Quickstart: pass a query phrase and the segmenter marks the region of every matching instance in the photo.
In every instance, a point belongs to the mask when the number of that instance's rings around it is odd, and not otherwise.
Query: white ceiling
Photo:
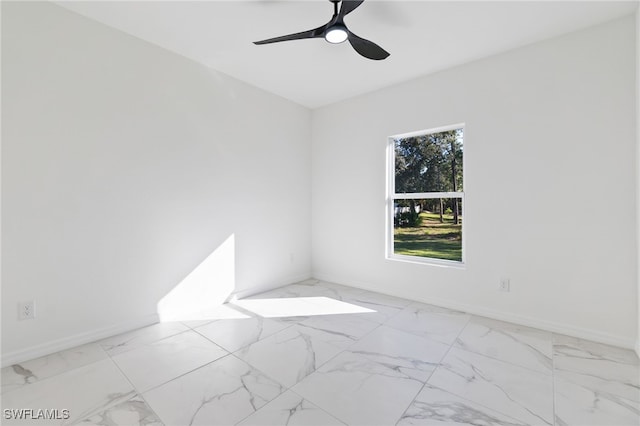
[[[494,54],[631,14],[638,7],[636,1],[437,1],[390,1],[368,0],[344,20],[350,29],[361,37],[372,40],[392,54],[385,61],[372,61],[359,56],[348,43],[331,45],[321,39],[295,41],[259,46],[253,45],[253,41],[314,28],[326,23],[332,16],[332,4],[327,0],[276,1],[269,0],[237,1],[93,1],[55,2],[66,8],[187,57],[246,82],[308,107],[314,108]]]

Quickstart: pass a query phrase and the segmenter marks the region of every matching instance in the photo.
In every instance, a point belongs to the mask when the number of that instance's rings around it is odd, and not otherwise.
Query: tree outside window
[[[464,192],[463,187],[464,127],[459,126],[391,137],[390,187],[392,192],[390,196],[389,223],[393,223],[391,234],[389,251],[390,257],[411,257],[423,259],[434,259],[459,262],[463,261],[462,229]]]

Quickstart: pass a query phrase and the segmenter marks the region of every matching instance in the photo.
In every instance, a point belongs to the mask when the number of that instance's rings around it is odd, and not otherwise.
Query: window
[[[458,264],[464,263],[463,238],[463,211],[464,203],[463,180],[463,147],[464,125],[456,125],[436,129],[389,137],[388,160],[387,258],[429,263]]]

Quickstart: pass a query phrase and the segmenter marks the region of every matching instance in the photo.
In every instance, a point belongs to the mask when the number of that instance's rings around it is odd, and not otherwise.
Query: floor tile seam
[[[188,329],[178,332],[161,338],[146,342],[135,345],[127,349],[120,352],[114,354],[110,354],[109,350],[105,349],[98,343],[107,354],[112,359],[117,356],[140,348],[145,346],[149,346],[159,342],[167,339],[172,338],[181,334],[193,331],[191,328],[179,322]],[[115,335],[114,338],[119,335]],[[155,324],[160,324],[159,322]]]
[[[453,342],[452,348],[483,357],[483,358],[487,358],[494,361],[507,364],[511,366],[521,368],[526,370],[530,372],[545,376],[552,377],[553,373],[553,369],[551,367],[548,372],[544,372],[537,370],[509,361],[501,359],[496,358],[483,353],[479,352],[466,348],[461,347],[456,345],[457,340]]]
[[[417,382],[421,384],[421,389],[427,381],[405,374],[402,376],[390,376],[374,371],[359,370],[369,376],[366,380],[374,376],[390,377],[396,380],[406,381],[413,382]],[[361,358],[365,361],[369,363],[375,364],[381,367],[386,370],[390,370],[395,372],[395,370],[391,367],[385,363],[378,360],[372,358],[368,355],[348,350],[342,351],[357,358]]]
[[[278,398],[279,398],[287,392],[291,392],[302,399],[302,400],[307,401],[322,411],[326,414],[345,424],[345,426],[349,425],[345,422],[344,422],[339,418],[314,402],[307,398],[294,391],[291,387],[287,388],[282,392],[262,406],[235,423],[234,425],[238,425],[248,418],[266,407]]]
[[[333,355],[330,359],[334,358],[341,353],[346,351],[361,340],[370,334],[382,325],[373,321],[369,321],[377,325],[373,329],[363,335],[360,338],[348,339],[352,341],[348,343],[347,346],[342,345],[338,345],[324,340],[319,338],[323,343],[340,350],[340,352],[334,356]],[[299,323],[293,324],[302,327],[307,327],[320,332],[331,335],[331,332],[320,329]],[[326,364],[327,361],[321,364],[322,365]],[[318,368],[321,366],[319,364]]]
[[[47,355],[30,359],[20,363],[14,363],[1,369],[12,368],[15,366],[21,366],[25,363],[30,362],[37,359],[49,357],[63,352],[67,352],[77,347],[95,344],[96,347],[100,349],[105,356],[102,358],[69,369],[63,370],[59,372],[41,379],[38,378],[35,382],[20,384],[15,388],[4,391],[0,391],[0,397],[9,393],[20,389],[25,386],[27,386],[47,380],[78,369],[83,368],[88,366],[111,358],[107,352],[101,345],[97,343],[99,340],[94,341],[65,350],[60,351]]]
[[[236,355],[237,350],[236,352],[228,354],[241,362],[247,365],[252,369],[263,375],[270,380],[271,380],[281,386],[285,390],[278,395],[278,396],[295,386],[298,382],[291,386],[288,386],[284,384],[279,380],[276,379],[248,361]]]
[[[140,395],[142,398],[142,395],[133,384],[129,378],[122,370],[120,367],[113,359],[109,358],[109,362],[116,368],[131,387],[131,391],[133,392],[132,396],[123,401],[115,402],[111,404],[106,405],[103,410],[99,411],[94,411],[89,413],[81,418],[80,418],[73,423],[75,425],[92,416],[106,411],[121,403],[125,402],[130,400],[137,395]],[[153,412],[157,417],[157,413]]]
[[[613,351],[619,353],[612,356],[620,356],[626,359],[623,362],[611,359],[604,359],[601,361],[617,362],[615,363],[629,364],[629,360],[633,363],[632,366],[640,366],[640,358],[632,348],[617,346],[592,340],[554,332],[552,332],[553,338],[552,342],[553,346],[569,346],[572,348],[581,351],[605,357],[596,349],[592,351],[592,349],[581,347],[580,343],[597,347],[599,346]]]
[[[582,375],[587,375],[595,377],[589,373],[568,368],[559,368],[556,364],[556,362],[561,360],[566,361],[567,359],[572,357],[557,353],[555,346],[567,346],[567,343],[559,343],[554,340],[552,343],[552,356],[554,368],[554,374],[557,373],[562,376],[562,380],[565,380],[574,383],[572,379],[568,378],[564,373]],[[637,368],[640,372],[640,365],[633,365],[625,362],[621,362],[613,360],[598,360],[594,359],[593,362],[603,361],[620,365],[631,368]],[[604,381],[609,381],[613,380],[618,381],[620,380],[610,379],[598,376],[594,376],[597,378]],[[571,345],[572,348],[584,352],[584,350],[575,345]],[[583,341],[591,343],[598,343],[590,341],[571,337],[573,339],[578,339],[578,341]]]
[[[471,322],[473,316],[474,315],[469,313],[460,311],[452,311],[455,312],[460,312],[465,315],[467,316],[466,322],[464,324],[461,328],[456,337],[454,340],[454,342],[457,340],[464,330],[468,327]]]
[[[265,407],[274,400],[279,397],[286,392],[286,390],[284,391],[261,407],[257,409],[256,409],[240,419],[236,422],[233,423],[233,425],[234,426],[239,424]],[[231,426],[233,426],[232,425],[228,425]]]
[[[359,289],[352,287],[333,284],[344,288],[348,291],[357,290],[362,293],[368,292],[377,295],[387,296],[381,293],[373,292],[367,290]],[[356,297],[360,295],[360,293],[352,295],[347,295],[345,300],[341,298],[335,300],[341,301],[347,303],[358,303],[355,301],[349,299],[352,297]],[[408,306],[412,302],[406,298],[401,300],[406,300],[410,303],[405,306],[397,308],[399,311],[392,316],[394,316],[398,314]],[[335,290],[339,291],[342,289],[333,289],[330,287],[320,285],[317,286],[330,291]],[[330,297],[328,296],[315,296],[303,295],[299,295],[295,297]],[[369,321],[377,323],[376,321],[366,319]],[[392,308],[396,308],[397,307],[392,306],[388,306]],[[284,286],[280,288],[285,288],[288,286]],[[362,303],[367,303],[366,301],[362,301]],[[396,297],[394,296],[388,296],[390,297]],[[237,305],[232,305],[235,307]],[[245,309],[241,307],[241,309]]]
[[[501,323],[506,324],[505,331],[506,332],[520,333],[527,336],[545,340],[549,340],[553,346],[553,332],[551,331],[523,325],[503,320],[500,320],[485,316],[468,313],[472,317],[471,320],[478,319],[479,321],[473,323],[475,324],[489,328],[498,328],[496,327],[492,327],[488,324],[483,324],[483,320],[488,320],[487,322]],[[544,335],[548,335],[548,337],[540,336],[534,336],[537,334]]]
[[[168,423],[164,421],[156,411],[152,408],[151,404],[150,404],[142,393],[137,393],[137,394],[144,402],[148,408],[156,417],[158,419],[162,422],[163,425],[168,425]]]
[[[287,389],[282,392],[270,400],[265,403],[262,407],[256,409],[248,414],[237,421],[233,423],[234,426],[239,424],[251,416],[258,412],[264,408],[276,399],[283,395],[284,393],[288,391],[288,389]],[[254,368],[253,365],[252,368]]]
[[[362,288],[347,286],[349,285],[340,285],[350,290],[357,290],[361,292],[360,294],[364,294],[369,293],[379,296],[389,297],[408,302],[402,309],[407,307],[414,303],[418,303],[427,304],[422,302],[411,299],[391,294],[384,293],[377,291]]]
[[[143,392],[141,392],[136,389],[137,394],[141,396],[147,404],[157,417],[159,419],[160,419],[165,426],[171,424],[168,423],[161,417],[159,415],[148,402],[144,395],[160,387],[168,384],[173,381],[181,378],[198,370],[208,366],[225,358],[230,356],[240,360],[249,366],[250,368],[255,370],[262,374],[265,374],[256,368],[252,365],[245,361],[236,357],[231,353],[227,353],[227,354],[203,365],[178,376],[174,378],[163,383],[153,387]],[[285,386],[280,383],[280,382],[273,379],[270,376],[266,375],[265,376],[274,381],[284,388]],[[272,400],[276,398],[281,395],[284,391],[274,398]],[[244,420],[244,418],[238,422]]]
[[[508,415],[497,409],[489,407],[482,403],[470,399],[462,396],[450,391],[442,389],[446,392],[483,407],[507,417],[515,420],[524,424],[526,424],[526,420],[521,420],[516,418],[511,415]],[[439,366],[434,370],[429,378],[426,383],[430,386],[440,389],[440,388],[430,383],[429,382],[435,373],[438,368],[441,368],[442,362],[449,354],[455,343],[455,340],[447,353],[442,359]],[[463,351],[499,362],[511,365],[516,367],[523,368],[519,366],[512,364],[499,360],[480,354],[460,348],[455,348]],[[555,412],[552,412],[552,423],[556,422],[555,421]],[[529,371],[544,376],[544,374],[539,372],[527,369]],[[552,379],[552,386],[553,384],[553,380],[552,376],[548,376]],[[553,394],[552,396],[552,402],[553,400]]]
[[[177,323],[189,328],[189,327],[184,324],[180,321],[163,321],[159,319],[152,323],[132,329],[125,331],[121,332],[105,337],[101,338],[93,342],[88,343],[97,343],[98,345],[103,346],[102,342],[108,340],[118,337],[118,336],[133,335],[132,338],[127,340],[127,342],[135,339],[136,338],[135,334],[141,332],[146,329],[157,326],[161,324]],[[103,350],[108,351],[107,348]],[[176,333],[183,332],[180,331]]]
[[[472,325],[472,319],[465,327],[464,331],[470,326],[479,326],[484,328],[488,331],[482,333],[485,335],[492,333],[497,334],[499,338],[504,338],[509,340],[510,344],[515,344],[531,348],[532,352],[536,352],[550,361],[553,357],[553,344],[552,339],[535,336],[528,336],[524,333],[514,330],[508,330],[505,328],[492,327],[488,325],[473,323]],[[540,349],[536,346],[542,346],[543,344],[548,345],[549,352],[548,356]],[[531,338],[536,340],[535,345],[524,340],[521,338]],[[460,338],[460,336],[457,337],[456,342],[460,341],[460,344],[464,344]]]
[[[523,335],[527,335],[527,333],[538,334],[548,334],[550,338],[551,350],[551,357],[552,361],[556,356],[554,346],[565,344],[567,343],[558,343],[556,338],[562,338],[564,335],[532,327],[522,326],[518,324],[505,321],[501,321],[509,325],[516,327],[523,327]],[[410,302],[408,305],[402,308],[396,313],[390,317],[380,325],[385,325],[392,328],[429,339],[436,341],[426,336],[420,335],[416,333],[396,327],[387,324],[391,319],[398,315],[407,308],[416,304],[424,304],[447,310],[447,308],[444,308],[437,305],[432,305],[410,299],[398,298]],[[484,319],[488,319],[492,321],[500,321],[487,317],[463,311],[451,310],[454,312],[458,312],[469,316],[465,324],[453,343],[454,345],[456,343],[460,335],[472,322],[473,318]],[[490,358],[509,363],[513,365],[523,367],[535,372],[543,373],[537,370],[534,370],[524,366],[495,358],[491,357]],[[598,343],[585,339],[573,338],[579,341],[585,340],[585,342],[594,343]],[[365,290],[378,295],[387,296],[386,294]],[[522,331],[516,329],[511,332],[518,333]],[[472,352],[489,357],[486,355],[473,351],[468,352]],[[544,337],[540,336],[541,341],[546,339]],[[388,296],[397,298],[397,296],[388,295]],[[617,362],[614,360],[608,360],[611,362]],[[614,346],[615,350],[620,348]],[[442,343],[439,340],[435,342]],[[539,336],[531,336],[537,338]],[[627,363],[619,363],[623,364],[627,365]],[[572,336],[567,336],[572,338]]]
[[[396,312],[384,320],[383,324],[384,325],[402,313],[407,308],[405,307],[397,310],[397,312]]]
[[[437,366],[433,369],[429,375],[423,383],[423,385],[406,407],[403,411],[399,419],[395,423],[396,425],[402,419],[404,415],[407,411],[414,403],[422,391],[429,383],[429,381],[435,373],[440,367],[443,360],[447,357],[453,346],[464,329],[465,329],[469,322],[471,317],[469,316],[464,326],[460,329],[452,343],[447,346],[449,346],[447,350],[440,358]],[[438,342],[442,344],[442,342]]]
[[[378,296],[380,296],[392,298],[403,302],[400,306],[395,305],[393,306],[389,305],[385,305],[387,306],[401,310],[402,310],[408,307],[413,303],[417,301],[409,299],[407,299],[402,297],[390,295],[391,294],[386,294],[375,292],[370,292]],[[383,303],[379,302],[381,303],[379,304],[385,304]],[[375,302],[370,302],[373,303],[377,303]]]
[[[449,347],[445,353],[439,358],[437,362],[426,362],[429,364],[437,364],[424,381],[420,380],[424,386],[431,377],[451,348],[451,345],[447,345],[447,344],[430,339],[425,336],[419,335],[403,330],[381,323],[375,328],[359,339],[355,341],[346,348],[345,348],[343,352],[348,352],[360,356],[364,357],[373,362],[383,365],[382,363],[377,360],[371,358],[368,355],[352,351],[351,348],[371,334],[378,329],[383,326],[390,328],[394,331],[399,331],[423,338],[430,342],[439,344],[445,346]]]
[[[35,385],[35,384],[45,382],[51,379],[56,378],[64,374],[69,373],[74,371],[88,366],[105,360],[110,360],[110,358],[109,357],[94,361],[90,363],[59,372],[53,375],[42,378],[32,382],[16,385],[15,388],[5,390],[0,393],[0,399],[5,396],[12,393],[17,391],[25,387]],[[18,364],[14,364],[3,368],[10,368],[14,365],[20,365],[19,362]]]
[[[380,301],[366,300],[361,300],[355,297],[348,296],[340,301],[360,306],[358,304],[358,303],[362,304],[366,304],[376,306],[383,306],[387,308],[393,309],[398,311],[396,314],[401,312],[410,305],[401,306],[397,306],[386,304]],[[376,311],[374,312],[379,312],[372,308],[367,308]]]
[[[244,346],[234,351],[227,351],[233,354],[235,354],[249,347],[268,338],[287,331],[291,328],[296,327],[309,328],[322,332],[320,333],[331,334],[331,333],[326,331],[305,325],[302,325],[303,321],[291,323],[284,328],[268,335],[263,338],[251,343]],[[318,338],[321,342],[327,345],[339,350],[342,352],[346,349],[341,346],[328,342],[322,339]],[[349,347],[357,342],[355,339],[348,347]],[[237,357],[241,360],[243,358]],[[324,365],[324,363],[321,364]]]
[[[396,425],[401,421],[405,414],[414,403],[416,399],[427,385],[428,380],[429,380],[437,368],[436,366],[427,379],[422,385],[416,394],[411,400],[400,416],[393,425]]]
[[[443,389],[428,382],[435,373],[436,369],[432,373],[420,392],[428,385],[429,387],[437,389],[446,393],[457,397],[472,404],[480,406],[494,412],[520,423],[524,424],[525,426],[526,422],[518,419],[499,410],[495,408],[489,407],[482,403],[468,398],[451,391]],[[403,416],[406,412],[416,400],[419,394],[411,401],[411,403],[403,413]],[[402,415],[401,417],[396,424],[402,419]]]
[[[317,367],[314,371],[297,382],[293,385],[295,386],[307,377],[319,370],[320,368],[328,363],[337,357],[347,352],[354,354],[350,349],[361,340],[368,336],[368,335],[372,333],[382,325],[380,324],[358,339],[351,342],[348,346],[344,347],[338,346],[325,341],[325,343],[335,348],[341,350],[326,361],[319,365]],[[362,354],[358,356],[363,356]],[[364,357],[368,359],[370,358]]]
[[[191,330],[195,331],[195,329],[209,324],[218,320],[203,320],[207,322],[205,322],[196,326],[192,326],[187,323],[192,321],[179,321],[180,323]],[[196,321],[200,321],[198,320],[193,320]]]
[[[343,351],[343,352],[348,350],[357,343],[364,339],[382,326],[382,324],[371,321],[377,325],[369,331],[364,334],[358,338],[354,339],[348,346],[344,348],[339,348],[344,350]]]
[[[304,323],[314,318],[320,316],[309,316],[304,320],[296,323],[295,325],[299,325],[303,327],[307,327],[329,334],[336,333],[335,331],[311,326],[313,325],[305,324]],[[349,316],[356,315],[355,318],[365,321],[370,324],[375,325],[374,329],[378,327],[383,324],[373,320],[357,316],[363,313],[352,313],[350,314],[337,314],[342,315]],[[359,338],[354,336],[354,340],[358,340],[364,337],[364,335]],[[367,335],[371,332],[366,332],[365,335]],[[348,333],[343,333],[346,334]]]
[[[351,426],[348,421],[337,414],[333,414],[328,407],[323,404],[322,401],[319,401],[312,396],[310,397],[306,397],[295,391],[293,388],[302,382],[305,378],[309,377],[317,372],[316,370],[291,387],[290,390],[299,396],[313,404],[322,410],[338,420],[343,423],[347,426]],[[322,374],[319,371],[318,374]]]
[[[557,384],[558,380],[565,383],[561,384],[572,386],[576,386],[588,392],[596,394],[601,393],[589,386],[583,384],[570,378],[561,376],[559,377],[555,375],[555,368],[554,371],[554,381],[553,385],[554,397],[554,425],[556,424],[557,408],[558,388]],[[608,392],[606,393],[631,404],[636,404],[638,407],[638,412],[640,412],[640,401],[634,401],[627,398],[619,394]],[[617,425],[620,426],[632,426],[630,425]]]
[[[312,400],[301,395],[292,388],[288,390],[290,391],[299,397],[309,402],[325,413],[347,426],[350,425],[345,421],[343,420],[335,414],[332,413],[332,412],[313,401]]]
[[[339,350],[337,353],[329,358],[324,362],[316,366],[314,370],[305,376],[300,379],[290,386],[287,386],[276,379],[248,361],[244,359],[236,354],[242,350],[240,349],[230,354],[231,355],[250,366],[252,368],[256,370],[270,379],[281,385],[286,390],[281,393],[287,392],[285,391],[289,390],[293,391],[293,387],[294,387],[310,376],[315,373],[323,366],[331,361],[338,356],[348,351],[348,349],[339,347],[326,342],[323,342]],[[309,401],[318,406],[316,402],[309,400]],[[337,418],[336,416],[332,414],[332,416]],[[352,345],[356,343],[357,342],[353,342]],[[341,422],[343,420],[338,418]]]
[[[554,373],[555,377],[563,381],[578,385],[584,387],[583,385],[580,385],[576,379],[571,376],[575,376],[573,375],[581,376],[607,383],[619,383],[625,386],[629,386],[637,388],[640,388],[640,385],[625,382],[619,379],[602,377],[602,376],[591,373],[580,371],[571,370],[564,368],[560,368],[554,367]],[[620,396],[624,399],[626,397]]]
[[[336,354],[327,359],[326,361],[322,363],[317,365],[315,369],[310,373],[301,379],[296,382],[292,387],[296,385],[312,374],[318,371],[321,367],[325,365],[340,355],[346,352],[347,352],[348,348],[352,346],[355,342],[351,343],[348,347],[344,348],[340,347],[327,342],[323,342],[339,350]]]
[[[554,354],[554,357],[558,359],[558,361],[562,361],[571,363],[571,361],[579,360],[588,363],[601,363],[621,367],[623,368],[636,369],[640,370],[640,364],[631,364],[626,362],[622,362],[613,360],[603,359],[595,359],[581,358],[577,356],[572,356],[560,355]]]
[[[249,346],[250,346],[265,339],[288,329],[295,324],[291,324],[286,327],[280,330],[278,330],[262,337],[255,341],[247,344],[235,350],[231,351],[222,346],[221,345],[199,331],[195,329],[192,330],[209,341],[222,349],[227,352],[231,354],[242,350]]]
[[[360,318],[367,321],[371,323],[377,324],[377,326],[379,326],[383,324],[382,322],[376,321],[372,319],[366,318],[364,315],[368,314],[366,312],[364,313],[355,313],[345,314],[348,315],[355,315],[359,316],[356,318]],[[380,313],[381,315],[385,315],[377,311],[375,311],[375,313]],[[388,319],[385,319],[385,323],[387,320]]]
[[[52,379],[57,378],[62,375],[76,371],[107,360],[112,361],[111,356],[110,358],[107,353],[107,357],[97,360],[69,369],[65,370],[30,383],[21,384],[13,389],[8,390],[0,392],[0,401],[4,396],[19,390],[25,387],[34,385],[40,383],[46,382]],[[19,364],[13,364],[3,368],[10,368],[14,365],[21,365]]]
[[[345,347],[340,346],[321,340],[324,343],[338,350],[335,354],[322,363],[317,365],[312,372],[302,378],[289,387],[286,386],[279,381],[252,364],[247,360],[244,359],[237,355],[243,348],[237,350],[231,353],[236,358],[246,363],[261,373],[283,386],[288,390],[292,390],[292,388],[316,372],[322,367],[340,355],[346,352],[353,353],[348,350],[359,341],[380,327],[380,324],[359,339],[355,340]],[[298,324],[296,323],[274,334],[284,331]],[[309,401],[316,405],[317,405],[314,401]],[[333,415],[331,416],[335,417],[337,416]],[[248,344],[245,348],[249,346]]]
[[[442,392],[453,396],[461,399],[471,404],[479,406],[488,410],[494,412],[514,421],[520,423],[524,426],[527,423],[522,420],[516,418],[511,415],[506,414],[499,410],[491,407],[489,407],[482,403],[475,401],[463,396],[459,395],[456,393],[428,383],[427,382],[420,392],[426,387],[428,386]],[[417,396],[411,404],[403,414],[404,415],[408,409],[415,401]],[[401,417],[398,422],[403,418]]]
[[[473,314],[469,312],[457,309],[445,307],[446,306],[438,305],[433,303],[429,303],[416,300],[412,300],[410,304],[404,308],[409,308],[427,313],[434,314],[440,314],[456,316],[460,316],[464,315],[468,317],[468,321]]]
[[[579,374],[590,374],[575,369],[571,369],[571,358],[581,359],[582,361],[603,362],[610,364],[616,365],[623,368],[636,369],[640,372],[640,365],[638,366],[616,361],[608,360],[602,360],[594,359],[586,360],[576,357],[569,357],[562,355],[556,355],[554,350],[553,355],[554,360],[560,361],[564,361],[564,363],[569,363],[569,366],[561,367],[556,367],[556,370],[560,372],[565,372]],[[607,380],[606,378],[602,378],[603,380]],[[640,386],[640,379],[638,383]]]
[[[449,347],[455,343],[455,339],[452,343],[446,343],[442,341],[434,339],[435,338],[420,333],[404,329],[397,326],[391,325],[392,324],[382,323],[384,324],[379,324],[393,329],[399,331],[415,336],[426,339],[427,340],[434,343],[437,343],[442,345],[449,346]]]
[[[237,304],[232,301],[231,301],[222,305],[222,306],[227,305],[243,314],[247,315],[252,318],[259,317],[265,319],[267,319],[266,318],[252,311]],[[236,299],[237,301],[241,301],[245,299]]]
[[[255,410],[239,420],[232,425],[234,426],[238,425],[242,422],[251,416],[259,411],[271,402],[274,400],[271,400],[266,404],[258,409]],[[276,397],[277,399],[278,397],[283,394],[281,394]]]
[[[335,291],[339,292],[342,291],[346,293],[346,298],[349,299],[356,298],[362,296],[366,297],[368,293],[378,296],[390,297],[402,300],[407,300],[410,304],[412,301],[408,299],[400,298],[399,297],[364,289],[350,286],[332,283],[325,281],[327,283],[340,288],[333,288],[321,285],[317,286],[330,291]],[[345,300],[341,299],[339,300],[347,303],[356,302],[351,300]],[[360,301],[363,303],[376,303],[374,302]],[[404,309],[407,306],[403,306],[400,310]],[[348,293],[353,292],[350,294]]]
[[[161,383],[153,386],[143,391],[135,387],[135,389],[138,393],[142,395],[154,390],[169,383],[185,376],[207,366],[213,363],[221,360],[231,355],[228,351],[225,350],[226,354],[215,359],[207,362],[194,368],[190,369],[190,370],[180,374],[177,376]]]
[[[173,338],[182,334],[190,333],[194,333],[199,336],[205,338],[208,342],[212,343],[217,347],[225,351],[226,352],[230,352],[225,349],[221,347],[217,344],[204,336],[195,330],[189,329],[176,334],[159,339],[152,342],[145,343],[124,352],[119,353],[112,356],[112,359],[116,358],[120,355],[130,352],[134,351],[139,350],[145,347],[152,347],[157,344],[168,339]]]
[[[235,426],[240,423],[263,408],[265,407],[273,401],[281,396],[292,388],[295,384],[293,386],[289,387],[274,378],[260,369],[250,363],[246,360],[239,357],[234,352],[229,354],[231,356],[235,358],[241,362],[247,365],[252,369],[263,375],[274,382],[278,384],[282,387],[283,391],[268,401],[261,407],[246,415],[246,416],[234,423]]]
[[[625,401],[638,406],[640,411],[640,400],[635,400],[631,399],[626,396],[622,395],[618,392],[608,391],[602,391],[600,387],[596,389],[592,386],[587,385],[582,383],[578,380],[573,379],[562,375],[555,376],[555,383],[561,384],[566,386],[567,385],[578,387],[582,389],[591,393],[598,394],[604,396],[608,396]],[[612,380],[600,379],[608,383]],[[614,382],[621,383],[617,380],[614,380]],[[592,375],[587,377],[593,377]]]

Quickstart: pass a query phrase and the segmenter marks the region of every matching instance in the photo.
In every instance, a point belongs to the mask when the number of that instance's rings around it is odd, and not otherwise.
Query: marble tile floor
[[[237,315],[215,316],[182,322],[162,323],[1,369],[2,424],[68,425],[320,425],[567,425],[640,426],[640,363],[633,351],[622,349],[330,283],[309,280],[228,304]],[[38,409],[69,410],[57,419],[8,420],[6,410],[33,409],[32,416],[38,417]]]

